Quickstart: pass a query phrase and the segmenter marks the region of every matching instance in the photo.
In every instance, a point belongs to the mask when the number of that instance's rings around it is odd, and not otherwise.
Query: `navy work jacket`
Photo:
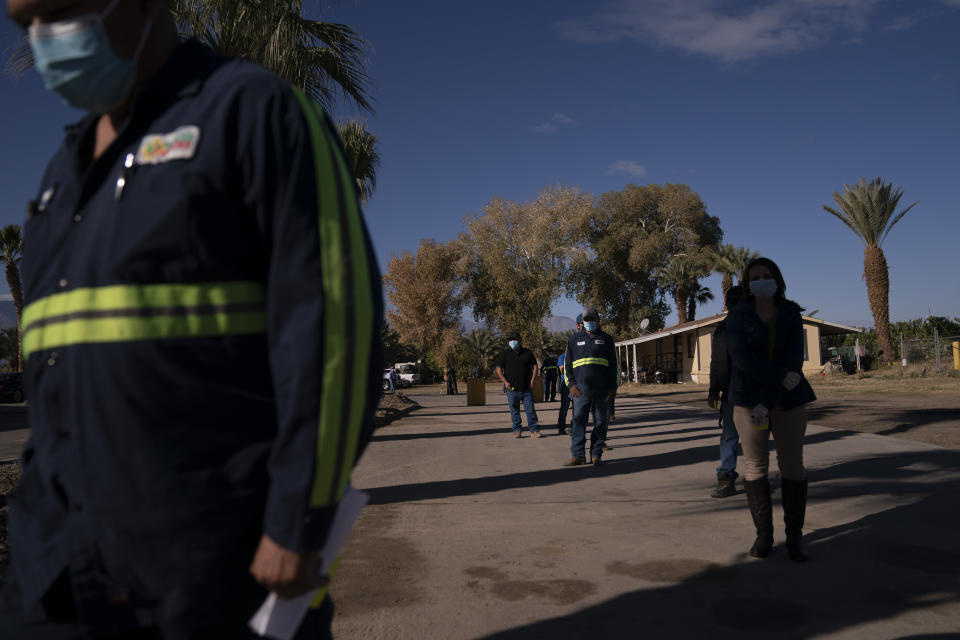
[[[594,397],[605,395],[616,389],[619,380],[617,356],[613,338],[601,330],[591,335],[584,329],[569,337],[564,357],[564,375],[568,386],[576,386],[585,396]]]
[[[816,400],[814,392],[802,372],[804,344],[801,310],[797,304],[788,300],[779,301],[775,329],[773,356],[769,357],[768,328],[755,312],[754,299],[750,298],[731,309],[726,320],[726,332],[727,348],[732,364],[730,383],[730,400],[734,405],[752,408],[758,404],[763,404],[771,411],[778,406],[788,409]],[[801,381],[792,391],[787,391],[781,382],[789,371],[801,373]]]
[[[48,167],[25,224],[23,343],[31,435],[22,457],[23,478],[10,499],[11,554],[26,606],[36,602],[67,567],[76,583],[90,575],[153,610],[164,624],[197,626],[248,613],[264,594],[248,573],[261,534],[296,553],[320,548],[353,466],[370,436],[382,369],[380,277],[338,138],[322,111],[272,73],[249,62],[221,58],[196,42],[182,43],[155,79],[136,91],[128,118],[109,149],[91,161],[96,115],[72,127]]]
[[[544,377],[548,379],[556,379],[558,372],[558,365],[557,360],[551,357],[547,357],[543,362],[541,369]]]

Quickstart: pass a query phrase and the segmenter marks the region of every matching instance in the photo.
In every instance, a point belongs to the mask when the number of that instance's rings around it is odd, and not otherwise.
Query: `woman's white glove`
[[[769,410],[764,404],[757,404],[752,410],[751,414],[752,424],[757,428],[766,428],[769,423]]]
[[[792,371],[787,373],[782,382],[783,385],[786,390],[791,391],[799,384],[802,378],[800,374]]]

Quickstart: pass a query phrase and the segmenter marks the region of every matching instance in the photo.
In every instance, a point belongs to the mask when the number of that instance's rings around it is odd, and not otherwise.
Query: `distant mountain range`
[[[546,330],[552,332],[569,332],[576,330],[576,324],[574,319],[566,316],[551,316],[543,320],[543,325]],[[467,318],[462,318],[461,322],[464,332],[469,332],[479,328],[483,328],[483,324],[471,320]]]

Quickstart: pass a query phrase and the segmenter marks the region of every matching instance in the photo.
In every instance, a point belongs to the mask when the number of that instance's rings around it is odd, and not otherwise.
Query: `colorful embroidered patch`
[[[174,160],[190,159],[194,156],[200,136],[200,129],[192,125],[180,127],[168,134],[150,134],[143,139],[136,157],[137,164],[142,165],[158,164]]]

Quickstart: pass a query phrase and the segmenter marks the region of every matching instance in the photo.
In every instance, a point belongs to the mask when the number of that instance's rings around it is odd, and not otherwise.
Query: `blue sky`
[[[904,320],[928,315],[960,316],[957,258],[960,253],[960,64],[960,0],[777,0],[765,2],[706,0],[597,0],[592,3],[552,0],[470,3],[444,1],[344,0],[323,8],[323,19],[350,24],[371,43],[370,65],[376,114],[364,116],[382,144],[378,186],[366,213],[382,267],[402,250],[415,250],[421,238],[450,239],[463,229],[462,217],[479,211],[494,195],[524,202],[548,185],[568,184],[596,194],[634,184],[684,182],[701,195],[711,214],[720,217],[725,242],[747,246],[776,260],[785,274],[789,296],[827,320],[858,326],[872,326],[862,274],[863,247],[851,231],[821,209],[844,184],[880,176],[905,188],[902,204],[921,201],[893,230],[883,246],[891,271],[891,319]],[[44,92],[34,73],[19,79],[0,78],[0,132],[7,152],[0,155],[0,223],[20,222],[47,160],[62,136],[62,125],[78,117]],[[575,316],[578,304],[560,299],[553,309],[559,315]],[[701,317],[720,311],[716,301],[697,312]],[[339,106],[334,117],[351,116],[348,105]],[[0,30],[5,44],[13,30],[7,23]],[[704,282],[719,293],[719,276]]]

